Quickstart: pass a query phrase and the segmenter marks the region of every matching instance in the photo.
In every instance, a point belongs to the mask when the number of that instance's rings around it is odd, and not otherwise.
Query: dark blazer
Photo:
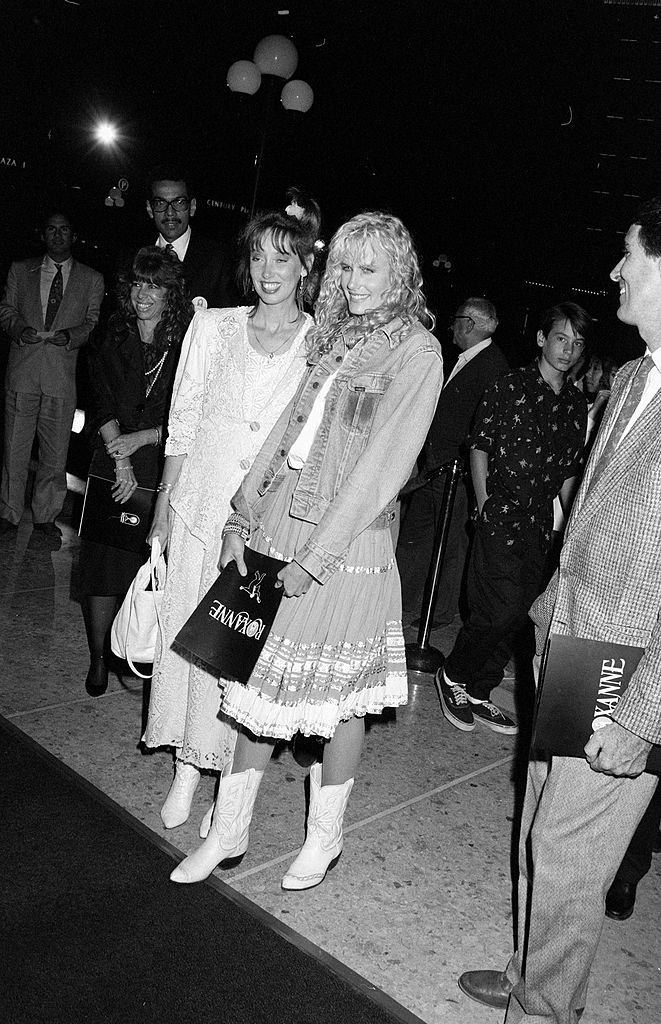
[[[93,416],[89,428],[97,447],[93,462],[93,471],[102,475],[114,474],[114,463],[106,454],[97,432],[104,423],[116,418],[119,422],[122,434],[159,426],[162,432],[162,443],[160,448],[148,446],[138,449],[131,458],[138,482],[143,486],[154,487],[159,480],[159,466],[165,438],[171,392],[180,350],[179,346],[171,346],[155,385],[148,397],[146,393],[142,347],[137,330],[127,327],[119,314],[111,317],[103,339],[91,345],[89,367],[94,400]]]
[[[472,427],[475,414],[486,387],[502,374],[508,372],[509,366],[501,350],[493,342],[468,362],[455,377],[443,387],[424,447],[425,467],[429,470],[445,462],[458,458],[467,458],[467,440]]]
[[[205,299],[208,308],[216,308],[233,307],[239,305],[239,295],[234,279],[235,268],[227,250],[222,244],[208,239],[192,228],[190,240],[183,264],[184,274],[190,293],[191,299],[201,296]]]
[[[36,257],[11,264],[0,308],[0,325],[11,340],[5,388],[21,393],[43,394],[76,402],[76,364],[79,349],[87,340],[98,320],[100,307],[104,292],[104,278],[93,269],[75,260],[72,264],[66,287],[51,329],[55,331],[67,329],[71,338],[66,346],[59,347],[44,341],[26,345],[20,342],[21,333],[27,326],[39,331],[44,331],[44,317],[41,302],[41,270],[44,257]]]

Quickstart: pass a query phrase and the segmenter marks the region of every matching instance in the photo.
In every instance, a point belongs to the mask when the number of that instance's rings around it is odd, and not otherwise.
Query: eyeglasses
[[[173,210],[180,211],[185,211],[189,209],[192,200],[186,196],[178,196],[171,200],[168,200],[162,197],[152,197],[150,200],[150,206],[154,212],[165,212],[170,206]]]
[[[476,325],[475,324],[475,320],[470,316],[466,315],[455,315],[450,318],[449,323],[450,327],[452,327],[455,321],[461,319],[465,319],[470,321],[472,326]]]

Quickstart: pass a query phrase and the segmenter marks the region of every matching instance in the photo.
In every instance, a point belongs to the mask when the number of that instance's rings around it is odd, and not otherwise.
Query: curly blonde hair
[[[364,337],[399,316],[404,325],[395,338],[396,343],[404,339],[417,321],[433,329],[434,318],[427,308],[417,255],[410,234],[402,222],[395,216],[380,212],[366,212],[353,217],[338,229],[329,245],[327,262],[315,310],[315,325],[308,335],[309,352],[312,358],[319,357],[331,349],[338,333],[349,324],[358,329],[358,337]],[[368,311],[364,315],[355,317],[350,313],[341,286],[341,264],[347,259],[362,259],[367,247],[381,249],[387,257],[390,267],[390,284],[384,293],[382,302],[378,309]]]

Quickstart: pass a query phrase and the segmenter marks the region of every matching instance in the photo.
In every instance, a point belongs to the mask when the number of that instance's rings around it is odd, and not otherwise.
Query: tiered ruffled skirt
[[[385,707],[399,707],[407,702],[407,676],[401,618],[401,591],[390,529],[366,529],[348,548],[342,565],[323,586],[314,581],[307,593],[299,597],[283,598],[271,632],[247,684],[221,680],[221,712],[258,735],[289,740],[296,732],[330,738],[339,722],[367,714],[380,714]],[[316,527],[289,515],[292,494],[300,473],[285,467],[281,487],[266,495],[255,511],[259,525],[251,537],[250,546],[280,559],[291,560]]]

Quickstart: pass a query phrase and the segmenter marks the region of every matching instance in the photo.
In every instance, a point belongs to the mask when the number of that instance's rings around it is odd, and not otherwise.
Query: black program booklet
[[[117,503],[112,496],[112,491],[115,481],[90,473],[87,482],[79,530],[79,536],[84,539],[109,546],[138,553],[145,552],[146,541],[153,515],[155,500],[155,490],[138,486],[129,499],[123,504]]]
[[[176,637],[175,644],[205,663],[221,677],[244,683],[248,681],[272,626],[283,595],[283,587],[276,586],[277,574],[287,563],[245,547],[244,556],[248,572],[245,577],[240,576],[235,561],[228,563]]]
[[[551,634],[542,666],[532,745],[532,749],[564,756],[584,757],[584,748],[593,731],[600,727],[600,720],[606,723],[628,685],[636,668],[644,653],[643,649],[622,644]],[[647,762],[648,771],[661,772],[661,746],[653,746]]]

